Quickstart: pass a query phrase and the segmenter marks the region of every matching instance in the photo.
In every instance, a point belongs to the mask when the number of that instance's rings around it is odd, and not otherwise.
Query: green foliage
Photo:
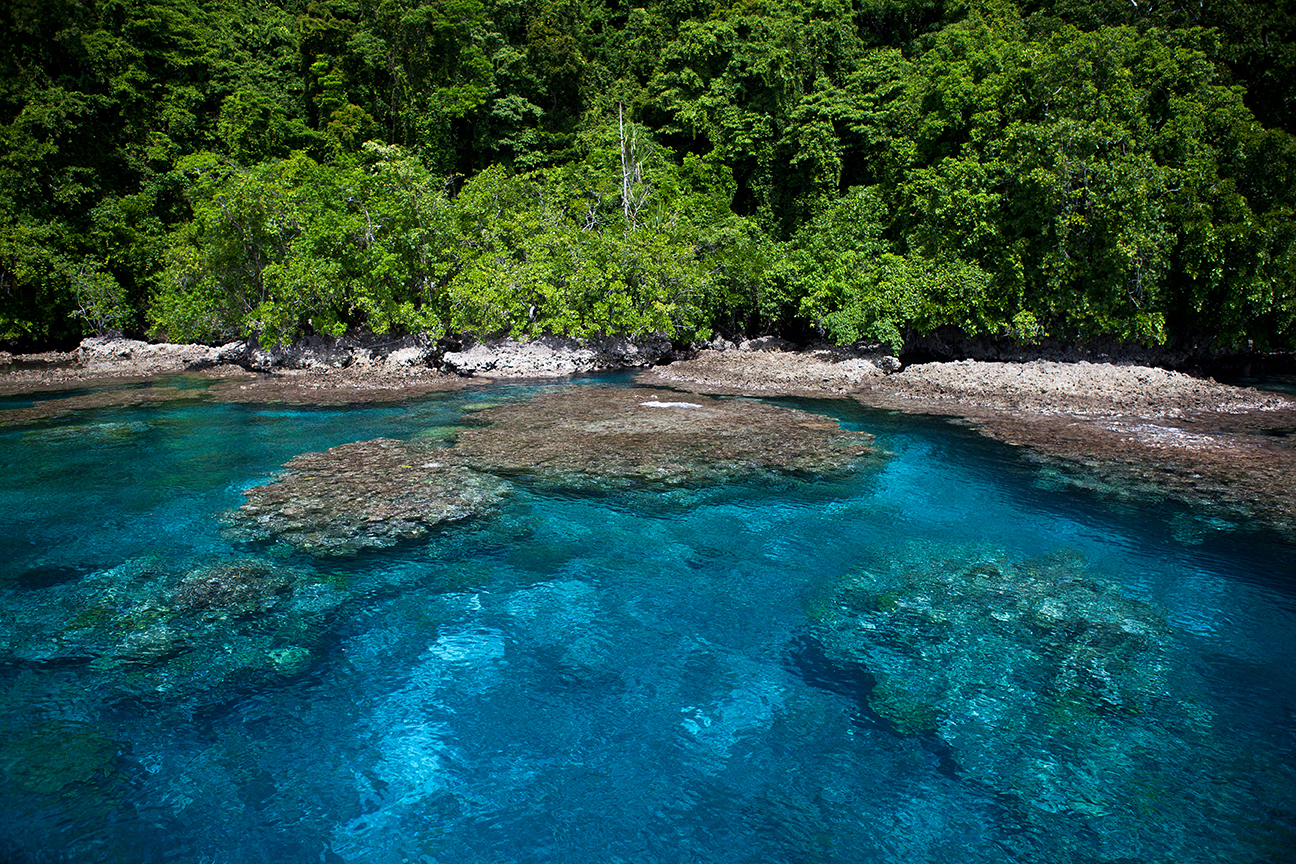
[[[163,290],[152,310],[153,330],[170,338],[206,341],[252,336],[264,344],[277,344],[311,333],[343,334],[349,328],[364,327],[376,333],[434,327],[440,319],[439,296],[427,252],[442,242],[445,199],[422,164],[394,145],[366,145],[367,165],[351,167],[321,165],[302,153],[246,169],[205,153],[183,160],[180,168],[193,176],[190,197],[194,217],[173,232]]]
[[[1289,319],[1290,299],[1279,289],[1270,292],[1220,287],[1220,280],[1278,283],[1291,249],[1278,226],[1290,220],[1292,197],[1240,190],[1237,154],[1248,150],[1257,130],[1236,89],[1224,85],[1209,58],[1210,35],[1200,31],[1140,32],[1132,28],[1104,28],[1088,33],[1062,25],[1035,41],[1011,4],[982,7],[927,38],[915,59],[894,67],[903,87],[899,96],[857,122],[862,137],[887,143],[893,168],[884,176],[898,216],[888,225],[899,251],[934,261],[968,262],[991,276],[966,322],[947,320],[962,327],[1013,332],[1024,314],[1056,335],[1080,337],[1102,334],[1148,343],[1199,333],[1204,319],[1225,344],[1265,332],[1272,345],[1295,337],[1287,324],[1272,332],[1266,322]],[[1252,256],[1267,275],[1256,278],[1256,266],[1208,270],[1205,260],[1221,263],[1236,256],[1232,244],[1252,244]],[[1232,306],[1226,298],[1244,294],[1249,300]],[[1267,222],[1253,207],[1273,213]]]
[[[113,276],[92,260],[87,259],[82,262],[71,279],[77,305],[74,315],[86,321],[96,333],[101,335],[111,330],[120,330],[130,317],[130,310],[123,289]]]
[[[0,340],[50,343],[113,327],[202,340],[251,336],[271,342],[352,328],[549,333],[762,331],[903,343],[908,335],[943,325],[1018,338],[1108,336],[1147,343],[1198,341],[1262,348],[1296,347],[1296,144],[1292,141],[1295,19],[1283,3],[1210,0],[1195,5],[1069,0],[677,0],[632,8],[599,0],[51,0],[0,4]],[[631,174],[623,170],[618,115],[628,124]]]
[[[682,23],[677,37],[666,49],[650,85],[656,109],[668,115],[662,131],[666,138],[689,150],[705,149],[732,168],[739,185],[739,207],[759,216],[763,226],[777,234],[789,230],[818,196],[835,194],[842,171],[842,152],[833,121],[847,108],[844,95],[838,88],[864,53],[850,5],[840,0],[742,0],[708,18]]]
[[[720,281],[695,242],[703,228],[699,218],[716,217],[709,225],[712,258],[729,245],[718,231],[727,216],[727,194],[709,184],[707,174],[694,159],[681,168],[668,161],[661,149],[642,138],[629,156],[639,167],[627,191],[616,130],[605,126],[586,136],[588,149],[582,161],[515,176],[497,166],[468,181],[454,203],[458,243],[448,254],[454,270],[447,287],[451,313],[448,323],[451,330],[507,331],[518,337],[556,334],[579,337],[660,332],[680,339],[708,335],[708,299]]]

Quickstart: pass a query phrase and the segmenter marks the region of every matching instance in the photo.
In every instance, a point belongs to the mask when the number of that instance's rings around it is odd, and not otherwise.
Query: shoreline
[[[1153,367],[1035,360],[1022,363],[968,360],[919,364],[890,375],[858,364],[845,376],[841,367],[811,353],[774,360],[710,352],[639,375],[639,382],[730,395],[849,398],[865,407],[948,418],[988,437],[1022,449],[1027,457],[1051,469],[1052,480],[1136,503],[1174,497],[1224,520],[1264,526],[1296,539],[1296,417],[1296,398],[1277,393],[1227,385]]]
[[[870,408],[946,417],[993,439],[1021,448],[1029,458],[1048,467],[1055,482],[1089,488],[1136,502],[1175,497],[1230,521],[1261,524],[1296,538],[1296,416],[1296,398],[1144,366],[1038,360],[1023,362],[963,360],[917,364],[900,369],[894,357],[842,348],[789,351],[786,344],[770,340],[706,348],[685,359],[650,367],[651,359],[668,359],[665,351],[622,347],[620,354],[562,342],[518,343],[502,340],[473,346],[459,355],[471,359],[471,374],[457,374],[453,362],[434,369],[427,346],[400,345],[384,354],[345,355],[336,365],[316,356],[299,368],[252,367],[242,346],[153,345],[126,340],[87,339],[77,351],[12,357],[0,377],[0,396],[43,395],[29,406],[0,410],[0,426],[34,421],[75,411],[196,397],[191,378],[205,379],[201,398],[230,402],[338,405],[413,400],[430,393],[488,386],[493,380],[560,380],[591,371],[641,368],[635,383],[707,395],[848,399]]]

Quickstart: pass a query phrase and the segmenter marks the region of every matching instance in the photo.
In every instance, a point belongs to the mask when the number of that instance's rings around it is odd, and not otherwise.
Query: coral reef
[[[90,672],[118,674],[120,686],[143,695],[166,695],[170,700],[196,699],[202,703],[230,687],[263,678],[297,674],[309,665],[323,634],[349,595],[298,571],[254,557],[208,563],[177,574],[160,562],[136,560],[68,582],[36,589],[6,590],[0,598],[15,614],[0,624],[0,661],[13,664],[73,664]]]
[[[716,482],[764,473],[821,475],[845,470],[873,452],[871,435],[843,430],[836,421],[792,409],[743,400],[719,400],[703,396],[656,390],[559,386],[523,402],[501,405],[476,412],[449,452],[450,458],[483,471],[536,477],[554,485],[588,487],[627,485],[649,481],[672,484]]]
[[[171,597],[177,610],[198,612],[207,617],[223,617],[247,615],[267,610],[276,596],[290,589],[290,581],[262,561],[247,561],[222,564],[198,570],[186,576]]]
[[[843,430],[837,422],[796,410],[747,401],[614,388],[556,387],[524,401],[475,407],[463,427],[435,427],[409,441],[379,439],[357,442],[293,458],[275,482],[245,490],[246,503],[225,517],[228,537],[239,541],[278,542],[316,556],[344,555],[425,537],[435,527],[491,512],[509,486],[497,476],[529,476],[549,485],[587,489],[623,487],[650,482],[676,485],[714,483],[764,474],[821,475],[844,471],[873,453],[871,435]]]
[[[1092,860],[1251,860],[1232,836],[1218,837],[1222,813],[1245,811],[1262,803],[1237,800],[1249,794],[1243,778],[1271,767],[1220,732],[1215,716],[1198,703],[1202,683],[1183,662],[1174,631],[1155,606],[1131,598],[1090,574],[1073,555],[1017,564],[994,555],[923,551],[912,556],[903,553],[852,574],[819,613],[817,634],[828,656],[841,664],[867,670],[877,679],[868,706],[901,734],[920,734],[947,745],[959,775],[1009,803],[1028,830],[1061,838],[1097,837]],[[1296,779],[1289,772],[1270,788],[1284,792],[1264,805],[1291,808],[1296,802]],[[1207,858],[1194,844],[1212,837]]]
[[[424,536],[436,526],[488,512],[507,490],[502,482],[449,462],[441,449],[416,442],[376,439],[338,446],[323,453],[306,453],[287,462],[285,473],[273,483],[246,490],[247,502],[228,516],[230,538],[246,541],[278,541],[315,555],[351,554],[362,548],[383,547]]]

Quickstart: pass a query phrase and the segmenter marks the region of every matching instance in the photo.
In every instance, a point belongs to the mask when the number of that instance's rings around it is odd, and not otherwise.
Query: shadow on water
[[[29,568],[7,578],[0,578],[0,586],[7,582],[21,589],[38,590],[57,586],[73,582],[85,575],[85,571],[77,567],[58,565],[43,565]]]
[[[1260,374],[1216,375],[1216,380],[1222,383],[1240,387],[1250,387],[1260,390],[1291,395],[1296,395],[1296,372],[1289,369],[1285,371]]]

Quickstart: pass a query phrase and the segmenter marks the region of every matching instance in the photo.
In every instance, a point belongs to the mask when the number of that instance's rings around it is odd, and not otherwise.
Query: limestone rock
[[[755,351],[768,352],[786,352],[795,350],[796,346],[791,342],[775,336],[763,336],[742,341],[738,346],[739,350],[749,352]]]
[[[777,395],[834,396],[855,392],[872,379],[881,378],[887,369],[887,361],[896,359],[867,352],[829,348],[800,352],[791,352],[753,348],[745,342],[745,350],[703,350],[689,360],[681,360],[640,373],[637,380],[646,384],[682,387],[701,392],[769,396]]]
[[[568,376],[598,370],[650,366],[671,352],[671,343],[663,336],[652,335],[633,339],[610,337],[599,340],[580,341],[563,337],[547,336],[523,342],[508,337],[483,341],[468,345],[458,351],[447,352],[440,358],[444,369],[461,375],[494,378],[535,378]]]

